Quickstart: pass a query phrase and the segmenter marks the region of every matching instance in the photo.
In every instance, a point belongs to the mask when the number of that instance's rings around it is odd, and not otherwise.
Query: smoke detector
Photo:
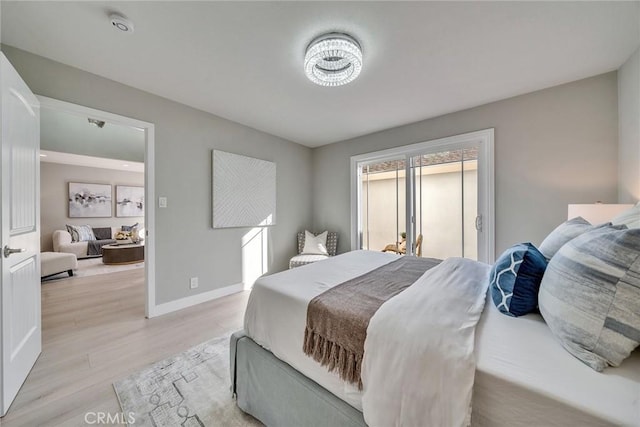
[[[134,27],[133,22],[121,15],[116,13],[112,13],[109,17],[112,26],[117,29],[123,32],[128,33],[134,33]]]

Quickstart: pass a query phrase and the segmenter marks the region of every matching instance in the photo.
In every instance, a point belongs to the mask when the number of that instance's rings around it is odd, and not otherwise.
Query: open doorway
[[[66,102],[39,96],[41,107],[41,256],[45,281],[74,275],[86,277],[94,275],[102,281],[110,274],[131,270],[135,277],[144,276],[145,317],[152,317],[155,304],[154,249],[154,174],[153,167],[154,129],[153,124]],[[47,258],[52,259],[51,268],[45,268]]]

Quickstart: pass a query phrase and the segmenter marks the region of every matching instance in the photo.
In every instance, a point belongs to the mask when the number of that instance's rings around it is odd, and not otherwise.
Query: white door
[[[39,103],[4,55],[0,52],[1,138],[1,196],[0,258],[2,273],[0,287],[1,316],[0,321],[1,346],[0,385],[0,416],[5,414],[41,352],[40,266],[39,251],[40,240],[39,221]]]

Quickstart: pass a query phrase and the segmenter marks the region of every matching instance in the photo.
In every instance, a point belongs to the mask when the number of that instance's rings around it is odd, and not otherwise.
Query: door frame
[[[154,124],[136,119],[72,103],[39,95],[35,95],[40,102],[40,108],[47,108],[72,114],[83,117],[90,117],[121,125],[143,129],[145,133],[145,172],[145,198],[146,202],[145,213],[145,294],[145,317],[150,318],[156,316],[155,291],[155,161],[155,129]]]
[[[479,261],[490,263],[495,262],[495,199],[494,176],[494,128],[487,129],[431,140],[358,155],[352,156],[350,162],[351,216],[351,250],[357,250],[361,248],[361,237],[359,233],[359,224],[360,220],[358,215],[361,205],[359,165],[370,163],[375,163],[390,157],[403,157],[408,160],[413,156],[424,154],[425,151],[448,150],[456,149],[470,143],[478,144],[479,158],[483,160],[478,162],[478,182],[479,186],[478,211],[482,218],[482,229],[483,243],[479,248]],[[413,190],[410,183],[412,180],[407,179],[406,192],[407,200],[412,200]],[[411,161],[405,161],[406,176],[410,177],[411,167]],[[414,227],[407,227],[407,242],[413,242],[413,237],[410,230]],[[407,224],[411,223],[412,209],[407,209]],[[411,252],[408,244],[406,249]]]

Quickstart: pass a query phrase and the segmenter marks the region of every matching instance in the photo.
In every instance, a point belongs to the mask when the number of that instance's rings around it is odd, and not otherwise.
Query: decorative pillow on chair
[[[546,258],[549,261],[559,249],[566,243],[580,235],[594,228],[588,221],[581,217],[576,217],[563,223],[554,229],[543,241],[540,245],[539,250]]]
[[[305,239],[302,254],[309,255],[313,254],[324,255],[329,255],[326,247],[327,241],[327,236],[328,232],[326,231],[317,235],[317,236],[310,232],[305,230]]]
[[[72,242],[81,242],[85,241],[96,240],[92,227],[88,225],[82,225],[78,226],[70,225],[66,225],[67,231],[71,234]]]
[[[540,288],[539,297],[540,311],[554,335],[558,338],[566,350],[596,371],[601,371],[608,366],[618,366],[640,344],[640,229],[628,229],[624,226],[614,226],[608,225],[583,234],[563,246],[549,263]]]
[[[492,298],[497,308],[504,314],[515,317],[521,316],[535,311],[538,305],[538,291],[547,265],[547,261],[543,254],[531,243],[522,243],[513,246],[504,252],[495,263],[490,274],[490,286]]]
[[[636,205],[614,217],[610,222],[614,225],[626,225],[629,229],[636,228],[640,228],[640,201]]]

